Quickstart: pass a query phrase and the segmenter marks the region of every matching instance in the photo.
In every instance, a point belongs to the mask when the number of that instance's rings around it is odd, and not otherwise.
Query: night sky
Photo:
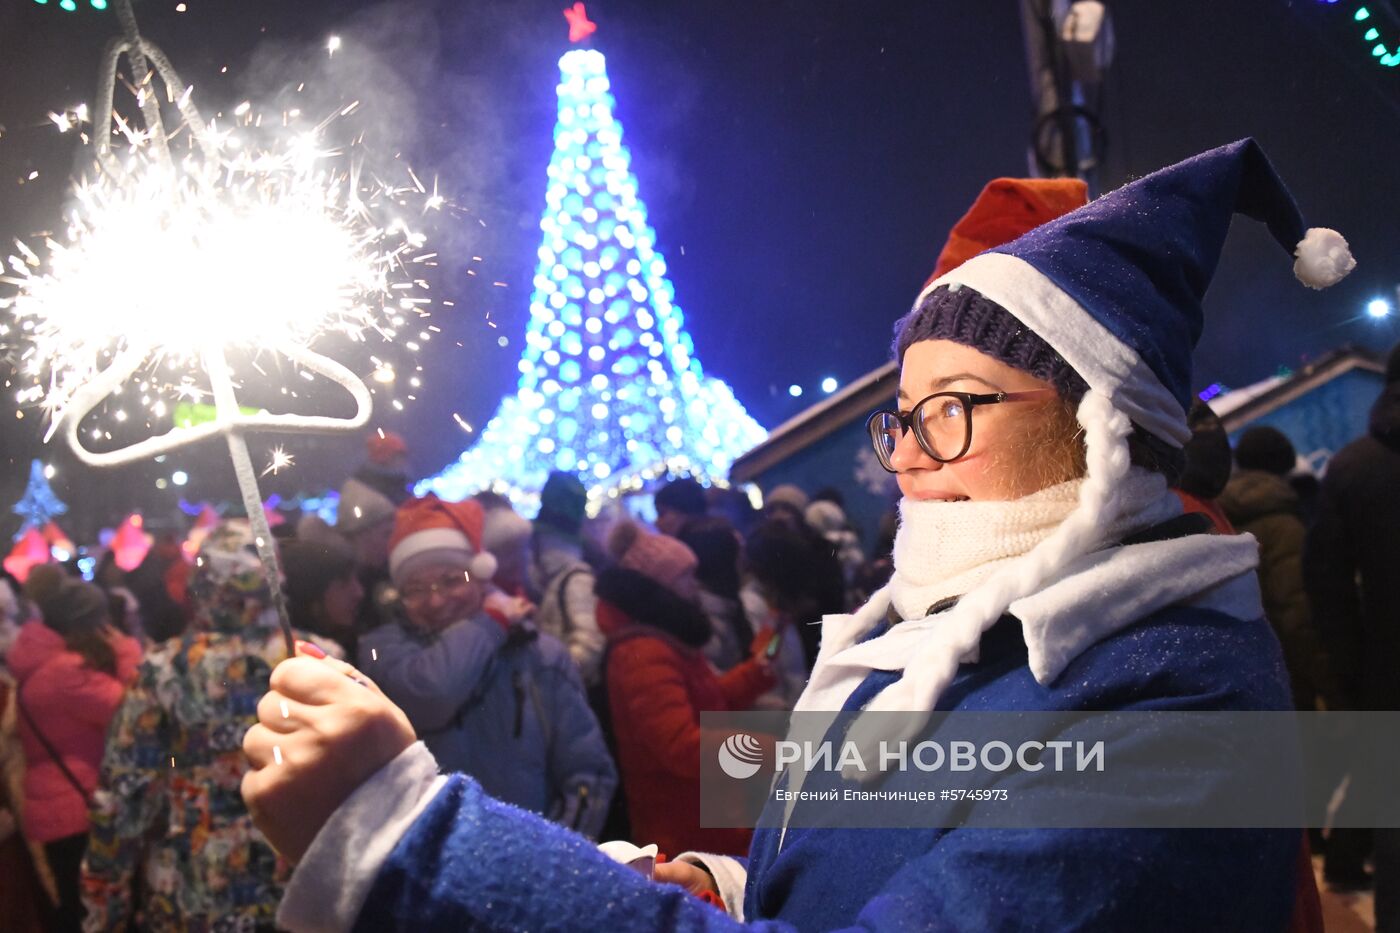
[[[1018,6],[1013,0],[663,3],[652,0],[590,2],[636,174],[702,365],[728,382],[758,420],[771,429],[820,397],[818,382],[830,374],[845,384],[885,361],[892,327],[930,270],[947,231],[988,178],[1025,174],[1031,106]],[[483,426],[503,394],[512,391],[526,321],[554,118],[558,56],[568,48],[561,2],[216,0],[136,0],[143,32],[168,52],[208,114],[304,77],[328,101],[360,97],[382,134],[461,208],[435,239],[443,254],[433,294],[457,303],[433,318],[446,334],[421,355],[429,384],[404,414],[384,410],[374,423],[406,435],[417,472],[436,472],[470,441],[451,414]],[[1247,135],[1258,136],[1312,223],[1336,227],[1350,240],[1360,267],[1346,282],[1322,294],[1296,284],[1288,257],[1250,220],[1237,222],[1206,303],[1207,325],[1196,355],[1196,384],[1243,385],[1352,341],[1382,351],[1400,337],[1400,328],[1363,317],[1369,298],[1396,295],[1400,238],[1392,180],[1400,145],[1400,70],[1377,66],[1352,15],[1354,0],[1125,0],[1111,3],[1119,46],[1101,114],[1110,142],[1101,180],[1106,189],[1204,149]],[[44,114],[91,98],[100,46],[116,29],[113,14],[0,0],[0,240],[53,227],[69,175],[82,161],[74,135],[59,135]],[[177,490],[156,491],[153,479],[181,467],[193,475],[188,497],[237,498],[224,447],[212,442],[154,464],[98,475],[58,446],[45,450],[36,414],[16,420],[11,392],[0,399],[0,504],[17,498],[34,455],[57,464],[56,490],[81,514],[74,531],[138,505],[157,515],[172,508]],[[336,486],[360,458],[359,439],[284,439],[299,465],[265,482],[284,494]],[[1400,18],[1387,0],[1371,0],[1372,20],[1392,48],[1400,41]],[[328,62],[324,43],[334,33],[346,43],[339,62]],[[255,460],[279,439],[257,439]]]

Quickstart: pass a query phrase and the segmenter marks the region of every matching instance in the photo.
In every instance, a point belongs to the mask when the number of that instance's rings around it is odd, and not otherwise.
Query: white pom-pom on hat
[[[1305,286],[1315,289],[1327,288],[1339,282],[1355,268],[1356,262],[1344,237],[1338,232],[1329,228],[1315,227],[1308,229],[1302,241],[1298,243],[1295,252],[1294,274]]]
[[[493,578],[498,568],[498,560],[489,552],[484,551],[471,556],[467,571],[470,581],[486,582]]]

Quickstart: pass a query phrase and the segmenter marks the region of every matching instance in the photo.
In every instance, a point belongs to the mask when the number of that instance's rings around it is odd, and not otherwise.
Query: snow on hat
[[[683,574],[698,567],[698,558],[690,548],[676,538],[651,532],[628,519],[616,524],[609,534],[608,549],[622,568],[639,572],[669,589]]]
[[[485,550],[482,543],[484,515],[481,505],[473,499],[455,503],[442,501],[433,493],[422,498],[408,500],[398,509],[389,545],[389,568],[391,578],[399,584],[413,569],[429,559],[464,561],[467,574],[474,580],[487,581],[494,575],[497,565],[495,558]]]
[[[1124,488],[1130,465],[1127,439],[1136,426],[1179,448],[1190,436],[1186,416],[1191,400],[1191,354],[1203,327],[1202,303],[1234,214],[1240,213],[1265,223],[1276,240],[1295,257],[1294,274],[1305,285],[1319,289],[1339,282],[1356,265],[1343,237],[1333,229],[1306,228],[1297,205],[1256,142],[1248,138],[1198,155],[1154,173],[968,261],[927,285],[919,300],[938,288],[970,288],[1014,315],[1065,360],[1089,387],[1077,406],[1084,437],[1087,468],[1077,507],[1045,540],[968,592],[939,624],[944,637],[929,642],[909,660],[903,677],[869,702],[868,711],[930,711],[956,673],[959,662],[1014,601],[1035,592],[1071,562],[1107,543],[1103,536],[1124,511]],[[1053,679],[1065,661],[1032,648],[1028,664],[1042,685]],[[872,720],[854,725],[849,736],[865,751],[889,736]],[[868,629],[890,599],[887,586],[855,617]],[[908,716],[897,737],[911,738],[923,724]]]
[[[193,612],[190,624],[194,631],[245,632],[251,628],[268,629],[277,626],[277,612],[274,607],[274,588],[279,583],[266,570],[257,552],[256,537],[247,518],[223,520],[207,534],[201,543],[185,592]],[[174,597],[183,562],[175,561],[164,578],[165,586]]]
[[[262,574],[263,567],[256,550],[256,539],[250,524],[246,519],[236,518],[222,521],[207,535],[197,557],[197,566],[202,573],[217,582],[222,582],[247,574]]]
[[[953,227],[926,285],[983,251],[1006,243],[1032,229],[1088,203],[1088,187],[1081,179],[1041,179],[997,178],[987,183],[967,212]]]
[[[394,518],[396,513],[394,503],[381,493],[359,479],[351,478],[341,487],[335,529],[344,535],[354,535]]]

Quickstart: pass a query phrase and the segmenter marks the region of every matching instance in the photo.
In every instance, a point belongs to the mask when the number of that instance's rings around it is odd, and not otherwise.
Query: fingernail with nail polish
[[[297,641],[298,652],[318,659],[323,659],[327,657],[326,652],[313,643],[306,641]]]

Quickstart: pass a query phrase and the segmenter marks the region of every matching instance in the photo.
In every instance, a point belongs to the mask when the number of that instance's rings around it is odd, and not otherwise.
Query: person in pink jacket
[[[57,931],[80,930],[82,913],[79,885],[79,870],[89,831],[88,801],[96,785],[108,725],[141,659],[139,643],[110,626],[106,597],[98,587],[75,580],[67,580],[40,606],[42,618],[26,623],[7,655],[7,663],[18,681],[19,727],[27,764],[24,781],[25,801],[21,819],[25,835],[43,845],[56,881],[60,900],[46,929]]]

